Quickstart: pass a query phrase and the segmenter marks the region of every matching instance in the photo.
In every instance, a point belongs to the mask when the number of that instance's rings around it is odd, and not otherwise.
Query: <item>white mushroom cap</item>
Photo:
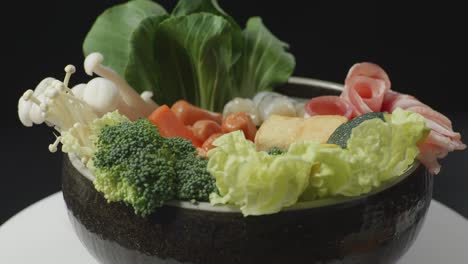
[[[73,65],[67,65],[64,69],[65,72],[68,73],[72,74],[76,72],[76,67]]]
[[[114,83],[104,78],[99,77],[93,79],[87,83],[86,87],[83,91],[83,95],[82,99],[88,104],[97,112],[104,113],[112,111],[116,109],[120,101],[120,97],[118,89]]]
[[[74,86],[71,90],[72,90],[73,95],[80,99],[83,99],[83,94],[86,87],[86,84],[82,83],[80,84],[78,84]]]
[[[90,54],[85,58],[84,65],[85,72],[89,75],[92,76],[98,66],[100,66],[104,59],[103,55],[100,53],[95,52]]]
[[[149,102],[154,94],[153,93],[152,91],[146,91],[142,92],[140,96],[141,96],[141,97],[145,102]]]
[[[41,111],[40,107],[40,103],[45,101],[45,93],[48,87],[57,81],[56,79],[49,77],[42,80],[36,87],[34,91],[30,90],[26,91],[24,95],[19,99],[18,104],[18,114],[19,118],[23,125],[29,127],[35,124],[40,124],[44,122],[44,118]]]
[[[18,115],[21,122],[24,126],[30,127],[34,124],[33,123],[30,117],[30,110],[32,106],[32,103],[27,101],[26,101],[21,97],[18,102]]]
[[[141,93],[140,96],[147,105],[155,109],[158,107],[158,104],[152,100],[153,95],[154,95],[152,91],[145,91]]]
[[[63,83],[64,86],[67,87],[68,87],[70,78],[72,74],[76,72],[76,69],[74,65],[67,65],[64,69],[64,70],[66,73]]]

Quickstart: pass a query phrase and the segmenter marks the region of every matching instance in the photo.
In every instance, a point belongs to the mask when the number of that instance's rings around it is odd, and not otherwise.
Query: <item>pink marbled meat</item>
[[[467,146],[462,142],[460,133],[454,132],[452,126],[450,119],[421,102],[413,96],[399,93],[391,90],[391,83],[388,76],[384,70],[376,64],[365,62],[353,65],[347,75],[345,82],[345,86],[340,98],[349,103],[353,109],[352,117],[371,112],[393,112],[396,108],[400,108],[417,113],[425,118],[427,126],[431,131],[425,140],[418,144],[420,152],[418,158],[428,169],[431,173],[436,174],[440,172],[440,165],[437,160],[444,157],[452,151],[465,149]]]
[[[305,109],[308,115],[312,116],[317,115],[340,115],[350,119],[353,112],[353,108],[348,102],[337,96],[320,96],[311,99],[305,106]]]
[[[439,174],[441,166],[438,161],[438,159],[445,157],[449,152],[457,150],[462,150],[466,148],[466,145],[462,142],[460,133],[454,132],[452,127],[452,123],[449,118],[426,105],[421,102],[414,97],[409,95],[403,94],[394,91],[390,91],[385,95],[382,107],[382,111],[389,112],[393,112],[396,108],[400,108],[417,113],[425,118],[427,127],[432,130],[425,140],[419,143],[418,145],[420,152],[418,158],[432,174]]]
[[[406,110],[411,111],[417,113],[421,115],[427,119],[432,121],[449,130],[452,130],[452,123],[449,118],[442,114],[434,110],[428,106],[422,105],[416,105],[408,107],[407,106]]]
[[[381,110],[385,95],[390,89],[391,82],[384,70],[376,64],[364,62],[365,63],[358,63],[351,67],[346,78],[344,89],[340,97],[350,103],[354,109],[353,113],[353,117],[361,115],[370,112],[377,112]]]
[[[378,65],[373,63],[367,62],[363,62],[361,63],[357,63],[352,66],[348,72],[346,79],[347,80],[351,80],[356,76],[363,76],[375,79],[384,81],[385,85],[385,91],[389,91],[391,87],[391,83],[389,78],[386,72]]]
[[[465,149],[467,146],[462,142],[460,133],[454,132],[450,119],[421,102],[413,96],[399,93],[391,90],[391,83],[387,74],[382,68],[373,63],[363,62],[352,66],[347,75],[343,92],[339,97],[333,96],[325,96],[314,98],[306,104],[306,112],[311,115],[336,114],[351,118],[370,112],[387,112],[392,113],[395,109],[400,108],[417,113],[425,118],[427,127],[431,129],[430,134],[421,142],[417,144],[420,151],[418,158],[428,169],[432,174],[436,174],[440,172],[440,165],[437,160],[444,157],[452,151]]]
[[[407,108],[415,106],[427,106],[421,102],[414,97],[414,96],[403,94],[390,90],[385,94],[383,103],[381,111],[390,113],[397,108],[407,109]]]
[[[420,152],[418,156],[418,160],[427,168],[430,173],[434,174],[434,175],[439,173],[441,168],[441,166],[438,161],[439,158],[441,158],[445,157],[448,153],[448,151],[442,147],[436,145],[425,143],[419,143],[418,146]]]

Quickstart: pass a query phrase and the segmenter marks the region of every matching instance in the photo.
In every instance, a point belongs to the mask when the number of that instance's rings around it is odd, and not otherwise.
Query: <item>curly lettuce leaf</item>
[[[318,151],[317,158],[319,165],[317,172],[312,175],[309,187],[300,199],[311,200],[322,197],[341,195],[346,196],[356,196],[370,192],[374,188],[379,187],[384,182],[399,176],[413,163],[419,152],[416,144],[427,136],[429,130],[426,126],[424,118],[418,114],[400,109],[396,109],[393,114],[386,117],[386,122],[378,118],[365,121],[353,129],[346,148],[322,148]]]
[[[418,114],[396,108],[393,114],[386,117],[386,121],[376,118],[365,121],[353,129],[345,149],[333,144],[320,144],[312,141],[296,142],[282,155],[271,155],[263,151],[256,151],[254,143],[245,139],[243,133],[239,131],[227,134],[217,139],[213,144],[218,147],[208,151],[208,170],[215,178],[219,193],[210,195],[211,204],[233,204],[239,206],[244,215],[258,215],[274,213],[294,204],[300,199],[305,201],[336,197],[353,197],[368,193],[382,184],[403,174],[414,161],[418,153],[417,143],[425,138],[429,131],[423,117]]]
[[[141,22],[147,18],[153,16],[159,16],[167,14],[166,10],[158,4],[150,0],[134,0],[126,3],[114,6],[108,9],[98,17],[91,29],[87,35],[83,44],[83,49],[85,56],[93,52],[99,52],[103,54],[105,58],[103,63],[111,68],[124,78],[128,65],[128,61],[132,51],[131,47],[132,35],[138,28],[142,26]],[[133,88],[137,89],[140,87],[136,86]]]
[[[211,204],[233,204],[239,206],[244,216],[270,214],[278,212],[283,208],[295,204],[309,183],[310,174],[319,144],[311,142],[304,142],[290,145],[289,151],[282,155],[270,155],[266,152],[256,151],[255,146],[251,141],[246,140],[242,132],[237,131],[225,135],[217,139],[213,144],[218,147],[209,151],[208,171],[215,177],[219,194],[211,194],[210,199]]]
[[[349,185],[350,179],[352,174],[349,157],[348,153],[339,147],[322,147],[317,152],[317,163],[311,176],[309,186],[301,196],[301,200],[313,200],[330,196],[337,194],[342,193],[345,187]]]
[[[393,131],[392,137],[393,139],[391,148],[392,152],[392,155],[387,168],[390,170],[389,175],[399,175],[411,164],[419,153],[419,150],[416,144],[425,139],[430,134],[430,128],[426,127],[426,122],[424,117],[416,113],[398,108],[393,111],[391,115],[387,115],[387,122],[391,124]]]

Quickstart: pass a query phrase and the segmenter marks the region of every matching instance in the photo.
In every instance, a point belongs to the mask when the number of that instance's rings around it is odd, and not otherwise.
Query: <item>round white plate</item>
[[[87,252],[75,235],[69,222],[62,196],[59,192],[40,201],[20,212],[0,227],[0,263],[17,264],[37,263],[56,264],[99,264]],[[468,258],[468,221],[448,208],[436,201],[432,202],[426,221],[418,239],[410,250],[398,264],[429,264],[452,263],[465,263]]]

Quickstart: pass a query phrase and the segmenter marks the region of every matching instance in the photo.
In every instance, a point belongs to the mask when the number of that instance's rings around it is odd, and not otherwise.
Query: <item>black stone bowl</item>
[[[93,176],[74,157],[64,158],[63,175],[63,193],[74,229],[85,247],[101,264],[184,263],[202,264],[267,263],[394,263],[410,248],[421,228],[431,200],[433,179],[417,161],[398,179],[368,195],[351,199],[339,199],[300,203],[291,208],[272,215],[243,217],[235,208],[224,206],[213,207],[206,203],[196,205],[186,202],[172,202],[145,219],[134,215],[133,209],[120,203],[107,203],[103,196],[95,190],[91,181]],[[282,93],[299,97],[310,97],[327,94],[338,94],[341,85],[309,79],[292,78],[289,84],[278,89]]]

